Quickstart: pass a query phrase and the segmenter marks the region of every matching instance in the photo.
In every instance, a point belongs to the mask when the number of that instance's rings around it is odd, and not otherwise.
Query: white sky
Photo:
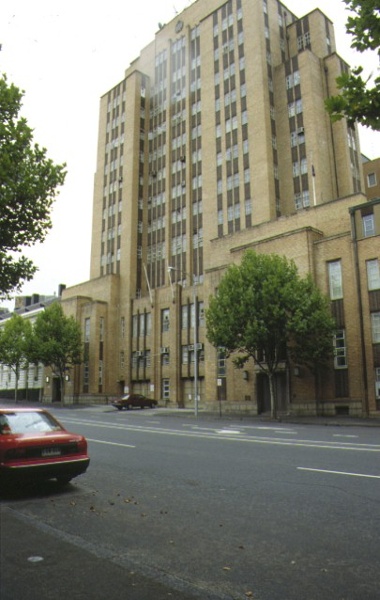
[[[136,4],[118,0],[91,3],[74,0],[0,0],[0,72],[7,74],[8,80],[25,91],[22,114],[34,130],[34,140],[47,149],[49,158],[58,163],[67,162],[68,175],[53,209],[53,227],[44,243],[26,251],[39,268],[34,280],[24,285],[22,294],[40,293],[48,295],[56,293],[61,282],[69,286],[88,280],[90,259],[93,181],[96,164],[99,98],[123,78],[125,69],[139,54],[141,49],[153,40],[159,22],[166,23],[191,4],[193,0],[139,0]],[[351,37],[344,32],[347,15],[346,6],[342,0],[287,0],[286,6],[300,18],[318,6],[334,23],[338,53],[351,65],[365,65],[367,73],[376,73],[378,62],[375,53],[359,54],[350,49]],[[370,158],[380,157],[380,133],[361,128],[361,151]]]

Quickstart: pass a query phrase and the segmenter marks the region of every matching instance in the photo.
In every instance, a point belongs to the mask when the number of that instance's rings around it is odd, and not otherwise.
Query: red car
[[[137,407],[143,409],[144,407],[151,408],[155,408],[158,404],[157,400],[152,399],[140,394],[127,394],[121,398],[117,399],[112,402],[112,405],[119,410],[123,410],[124,409],[129,410]]]
[[[0,482],[7,481],[32,481],[44,479],[57,479],[59,483],[66,484],[73,478],[85,472],[89,464],[90,459],[87,453],[87,440],[81,435],[69,433],[48,411],[41,409],[15,408],[0,408]]]

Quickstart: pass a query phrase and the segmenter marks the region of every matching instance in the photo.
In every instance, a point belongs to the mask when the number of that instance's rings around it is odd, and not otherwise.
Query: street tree
[[[332,96],[325,101],[326,107],[333,121],[337,121],[345,117],[351,126],[357,121],[363,125],[376,130],[380,130],[380,76],[363,78],[363,66],[358,66],[350,72],[343,72],[337,79],[337,86],[340,91],[339,95]],[[351,46],[361,53],[368,50],[376,52],[380,58],[380,9],[378,0],[343,0],[352,14],[347,18],[346,31],[354,37]]]
[[[329,362],[333,351],[333,335],[335,324],[331,316],[327,299],[320,291],[309,276],[301,279],[294,262],[275,254],[268,255],[258,254],[250,250],[244,254],[240,265],[231,265],[221,280],[217,293],[210,298],[209,307],[206,312],[207,338],[216,347],[224,348],[227,356],[234,354],[234,364],[241,369],[250,358],[268,378],[271,402],[271,416],[277,418],[277,401],[275,395],[275,377],[283,362],[291,360],[297,364],[306,366],[315,373]]]
[[[9,367],[14,372],[15,378],[15,402],[18,402],[18,390],[20,374],[22,370],[27,368],[28,364],[28,347],[31,334],[31,325],[30,321],[15,313],[13,313],[11,317],[6,321],[0,331],[0,363]]]
[[[54,302],[38,315],[34,323],[29,350],[30,359],[36,362],[40,362],[46,366],[51,368],[53,374],[59,378],[61,395],[62,399],[64,398],[65,386],[65,377],[72,366],[82,364],[82,346],[80,326],[72,316],[65,316],[60,302]]]
[[[33,131],[28,125],[26,119],[19,116],[24,93],[14,85],[9,83],[4,75],[0,79],[0,255],[0,297],[8,297],[11,290],[19,290],[23,282],[32,279],[37,268],[32,261],[22,254],[24,248],[43,241],[52,225],[51,218],[51,208],[57,193],[57,188],[63,185],[66,173],[64,164],[56,165],[47,156],[47,151],[33,142]]]

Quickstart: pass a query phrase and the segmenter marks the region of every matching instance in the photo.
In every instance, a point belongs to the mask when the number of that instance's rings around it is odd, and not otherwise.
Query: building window
[[[226,377],[226,353],[224,349],[225,348],[218,348],[217,353],[217,378]]]
[[[84,363],[83,372],[83,392],[86,393],[89,391],[89,364],[87,361]]]
[[[200,327],[205,326],[205,316],[204,303],[203,301],[199,301],[198,306],[198,323]]]
[[[305,191],[295,194],[295,204],[296,210],[300,210],[304,208],[306,208],[310,206],[310,197],[309,192],[310,191],[306,190]]]
[[[120,370],[123,371],[124,371],[125,365],[125,355],[124,351],[121,351],[120,354]]]
[[[99,360],[98,369],[98,391],[100,392],[102,391],[103,377],[103,361],[101,360]]]
[[[132,336],[133,338],[137,338],[138,334],[138,315],[133,315],[132,320]]]
[[[166,352],[161,355],[161,362],[163,366],[171,364],[170,363],[170,354],[167,352]]]
[[[145,335],[145,313],[141,313],[139,316],[139,322],[140,320],[139,327],[139,335],[140,337],[144,337]]]
[[[190,326],[193,330],[195,323],[195,306],[196,306],[193,302],[190,306]]]
[[[363,229],[363,237],[367,237],[375,235],[375,227],[374,214],[370,214],[362,217]]]
[[[188,347],[187,345],[183,345],[181,349],[181,364],[188,364],[189,360],[189,356]]]
[[[335,331],[337,332],[334,335],[334,369],[347,368],[347,352],[345,334],[345,329]]]
[[[85,330],[84,335],[84,342],[87,343],[89,342],[90,338],[90,318],[86,318],[85,320],[84,327]]]
[[[366,266],[367,264],[367,273],[368,289],[369,291],[374,290],[380,289],[380,273],[379,260],[377,259],[367,260]]]
[[[181,328],[184,329],[188,329],[188,305],[186,304],[181,307]]]
[[[147,336],[151,334],[151,326],[152,324],[151,313],[146,313],[146,334]]]
[[[162,399],[165,399],[163,400],[168,401],[170,397],[170,380],[168,379],[162,379],[162,384],[161,388],[162,394]]]
[[[374,344],[376,344],[380,343],[380,312],[376,312],[371,314],[371,320],[372,336],[372,340]]]
[[[375,370],[375,391],[376,397],[379,401],[380,397],[380,367],[377,367]]]
[[[339,260],[328,263],[329,288],[330,294],[330,299],[335,300],[343,298],[342,273],[341,260]]]
[[[162,332],[170,331],[169,330],[170,325],[169,314],[169,309],[163,309],[161,312],[161,328]]]
[[[373,187],[377,185],[377,182],[376,173],[369,173],[367,176],[367,183],[368,187]]]

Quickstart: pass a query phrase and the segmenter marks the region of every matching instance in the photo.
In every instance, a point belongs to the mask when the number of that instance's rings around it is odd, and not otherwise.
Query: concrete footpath
[[[39,523],[34,522],[11,508],[0,506],[0,596],[1,600],[63,600],[67,598],[71,600],[119,600],[123,598],[130,600],[167,600],[171,598],[177,600],[191,600],[209,597],[183,590],[184,583],[164,574],[158,579],[137,571],[123,561],[123,557],[107,556],[98,549],[85,545],[83,540],[78,541]],[[189,583],[187,590],[192,589]]]

